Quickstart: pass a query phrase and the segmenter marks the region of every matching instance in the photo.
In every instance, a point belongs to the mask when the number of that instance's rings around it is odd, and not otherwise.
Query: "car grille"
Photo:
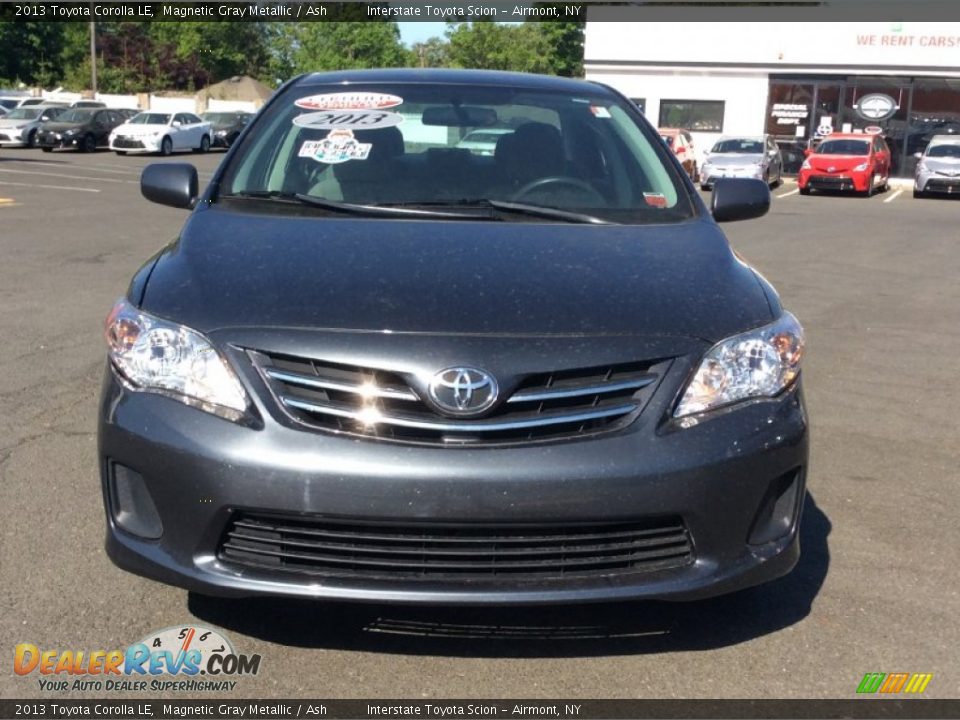
[[[846,189],[855,187],[851,178],[842,176],[811,176],[807,183],[826,189]]]
[[[112,145],[116,148],[128,148],[132,149],[143,148],[145,147],[142,141],[136,140],[132,138],[124,137],[116,137]]]
[[[684,566],[694,561],[689,533],[679,517],[615,523],[533,524],[470,524],[359,522],[316,517],[238,514],[227,524],[217,555],[226,563],[287,572],[360,579],[455,580],[504,578],[543,580],[638,573]]]
[[[928,179],[924,190],[945,190],[951,192],[960,189],[960,177],[948,179],[946,178],[935,177]]]
[[[636,418],[669,365],[669,361],[626,364],[571,370],[553,371],[526,376],[506,398],[501,398],[491,411],[479,418],[447,418],[427,403],[400,373],[288,356],[250,352],[251,356],[284,412],[302,427],[396,441],[447,444],[520,443],[584,435],[621,428]]]
[[[10,136],[6,134],[0,134],[0,141],[10,141]]]

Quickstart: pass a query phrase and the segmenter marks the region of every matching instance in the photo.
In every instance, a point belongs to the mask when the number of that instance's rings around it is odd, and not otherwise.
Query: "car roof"
[[[586,89],[614,94],[607,86],[582,80],[553,76],[504,71],[424,68],[390,68],[392,69],[346,70],[314,73],[301,76],[294,83],[298,88],[324,84],[377,83],[382,82],[420,84],[464,84],[506,86],[517,88],[552,90],[564,92],[582,92]]]
[[[960,145],[960,135],[950,134],[944,134],[942,135],[936,135],[932,137],[928,145],[932,145],[937,144],[937,145],[944,144]]]
[[[832,133],[823,138],[824,141],[835,139],[856,139],[863,140],[879,136],[879,134],[855,133]]]

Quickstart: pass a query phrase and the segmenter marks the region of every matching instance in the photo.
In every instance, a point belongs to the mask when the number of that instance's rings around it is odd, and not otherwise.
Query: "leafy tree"
[[[19,81],[29,85],[41,85],[48,86],[53,84],[63,75],[63,66],[60,52],[65,24],[31,21],[0,21],[0,76],[11,81]]]
[[[438,68],[449,67],[451,60],[449,43],[442,38],[438,37],[432,37],[422,42],[416,43],[412,46],[412,64],[417,67]]]
[[[455,67],[540,73],[548,73],[551,68],[548,58],[549,48],[546,39],[540,31],[537,23],[526,23],[519,25],[508,25],[485,21],[468,23],[449,23],[447,32],[451,65]]]
[[[399,28],[395,22],[311,22],[294,25],[290,28],[292,52],[292,72],[301,72],[361,68],[398,67],[409,65],[411,61],[410,54],[401,43]]]
[[[585,28],[585,21],[553,21],[537,23],[539,30],[545,41],[548,51],[547,59],[550,73],[562,76],[573,77],[583,77],[583,52]]]

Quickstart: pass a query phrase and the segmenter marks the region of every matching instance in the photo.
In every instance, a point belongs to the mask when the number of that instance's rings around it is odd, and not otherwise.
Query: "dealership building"
[[[651,122],[661,127],[682,127],[692,131],[700,157],[720,135],[773,135],[785,153],[787,170],[795,170],[809,141],[833,132],[882,132],[892,150],[895,175],[912,176],[916,163],[914,153],[921,151],[935,134],[960,134],[960,23],[926,22],[621,22],[591,21],[588,15],[585,42],[585,77],[611,85],[636,102]]]

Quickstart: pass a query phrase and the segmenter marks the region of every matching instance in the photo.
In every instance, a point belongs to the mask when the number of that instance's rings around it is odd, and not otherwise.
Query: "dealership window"
[[[725,106],[724,101],[686,100],[681,100],[663,99],[660,104],[659,127],[681,128],[698,131],[711,132],[722,132]]]

